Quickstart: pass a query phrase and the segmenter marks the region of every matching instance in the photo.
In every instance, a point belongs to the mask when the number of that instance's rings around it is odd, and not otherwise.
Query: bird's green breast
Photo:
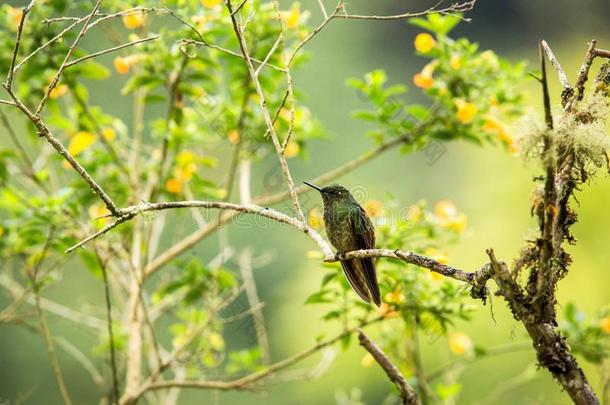
[[[332,202],[324,207],[324,218],[327,234],[330,241],[336,249],[340,252],[348,251],[357,249],[350,219],[353,215],[357,215],[358,211],[358,207],[353,204],[341,202]]]

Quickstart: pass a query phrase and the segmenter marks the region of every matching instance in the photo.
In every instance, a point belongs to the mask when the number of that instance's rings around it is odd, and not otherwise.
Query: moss
[[[576,166],[580,171],[580,177],[584,180],[599,168],[607,165],[608,159],[607,154],[610,149],[610,137],[608,133],[607,118],[610,114],[610,101],[600,92],[594,92],[574,106],[570,112],[559,111],[555,113],[555,126],[553,130],[548,129],[540,119],[532,116],[525,117],[519,124],[519,134],[517,140],[521,154],[526,160],[538,160],[542,158],[544,149],[545,139],[549,142],[552,153],[545,154],[545,158],[554,160],[543,162],[545,166],[554,163],[558,154],[567,151],[574,151]]]

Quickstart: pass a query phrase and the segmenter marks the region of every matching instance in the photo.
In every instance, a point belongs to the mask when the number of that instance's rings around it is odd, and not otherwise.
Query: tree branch
[[[387,356],[362,330],[358,330],[358,334],[360,345],[364,347],[373,357],[375,360],[382,368],[388,377],[396,386],[400,393],[401,401],[403,405],[420,405],[421,403],[416,393],[396,366],[391,361]]]

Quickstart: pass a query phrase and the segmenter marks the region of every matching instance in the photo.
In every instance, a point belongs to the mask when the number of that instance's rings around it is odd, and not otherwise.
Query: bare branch
[[[569,83],[567,76],[561,65],[548,44],[545,40],[541,40],[540,43],[548,58],[552,65],[554,66],[558,73],[559,80],[564,90],[564,91],[568,91],[572,88]]]
[[[25,21],[28,14],[31,10],[35,4],[35,0],[32,0],[27,7],[24,8],[21,17],[18,27],[15,46],[13,52],[11,63],[5,84],[5,87],[12,88],[12,84],[14,76],[14,70],[17,56],[19,52],[20,44],[24,26]]]
[[[306,221],[298,199],[298,195],[295,190],[295,186],[285,157],[282,152],[282,148],[273,124],[269,111],[267,107],[265,95],[257,76],[249,54],[246,42],[242,32],[235,17],[232,13],[232,8],[230,0],[225,0],[225,4],[231,16],[234,31],[237,38],[249,72],[259,98],[259,106],[263,115],[267,128],[269,132],[288,186],[295,211],[300,221],[306,226]]]
[[[34,114],[34,115],[38,117],[45,105],[50,95],[50,94],[57,85],[61,76],[74,52],[76,48],[85,34],[90,23],[101,4],[102,0],[97,0],[97,1],[91,12],[86,19],[83,27],[70,47],[62,63],[56,73],[47,89]]]
[[[382,368],[388,377],[396,386],[400,393],[402,404],[407,405],[420,405],[421,403],[416,393],[396,366],[391,361],[387,356],[362,330],[358,330],[358,334],[360,345],[362,346],[372,355],[375,360]]]
[[[88,55],[82,57],[66,64],[65,67],[66,69],[83,61],[103,55],[132,46],[143,43],[158,39],[161,36],[157,35],[154,35],[149,37],[137,40],[117,46],[110,48]]]

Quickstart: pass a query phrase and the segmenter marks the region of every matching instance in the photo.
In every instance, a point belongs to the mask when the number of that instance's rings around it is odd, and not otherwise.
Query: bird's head
[[[302,182],[305,184],[315,189],[320,192],[323,200],[325,204],[332,202],[350,202],[354,201],[354,199],[346,188],[340,185],[336,184],[328,185],[330,186],[320,187],[315,185],[307,182]]]

